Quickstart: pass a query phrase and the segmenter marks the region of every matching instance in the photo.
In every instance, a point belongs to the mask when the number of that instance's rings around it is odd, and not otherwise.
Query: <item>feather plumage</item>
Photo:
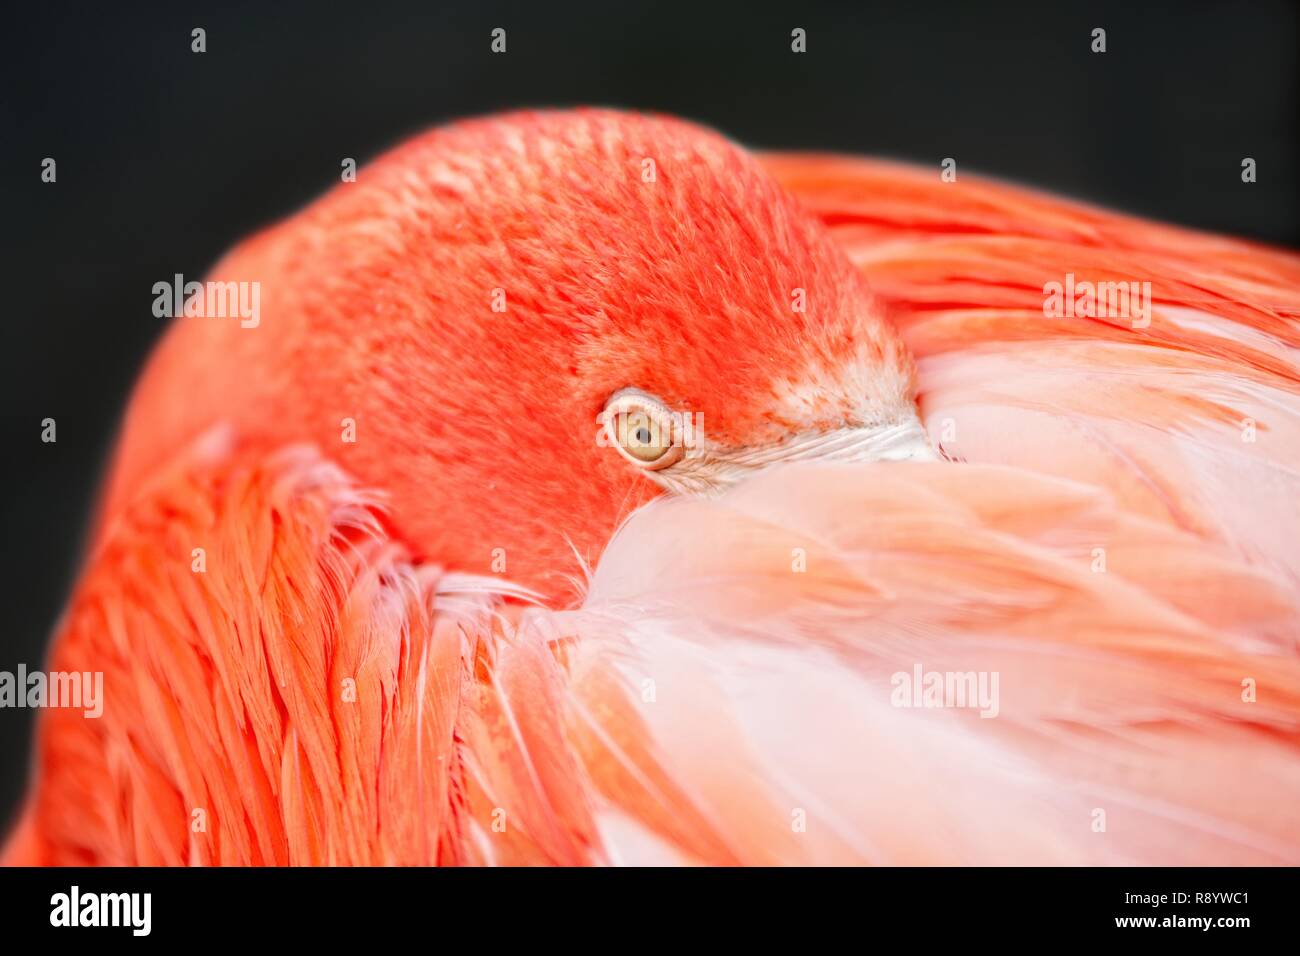
[[[596,112],[500,118],[430,135],[380,161],[364,189],[339,193],[231,255],[216,275],[267,280],[271,312],[256,336],[213,325],[179,325],[157,356],[136,399],[94,547],[56,638],[51,667],[104,670],[112,704],[97,721],[54,710],[43,719],[32,798],[6,861],[60,863],[1300,863],[1300,661],[1300,469],[1300,377],[1296,255],[1155,225],[1007,186],[849,158],[748,155],[685,124]],[[591,440],[600,395],[648,383],[669,400],[705,408],[726,453],[769,466],[707,497],[663,499]],[[897,427],[909,412],[913,352],[921,418],[949,461],[765,461],[772,447],[820,448],[817,431]],[[1044,316],[1044,284],[1063,278],[1152,283],[1150,324]],[[988,706],[931,706],[904,688],[917,672],[997,678]],[[476,319],[451,343],[471,303],[513,276],[525,338]],[[558,442],[553,457],[504,457],[501,425],[520,409]],[[338,416],[361,407],[366,440],[341,450],[331,436]],[[505,544],[521,584],[484,567],[495,544]],[[789,287],[803,281],[816,307],[807,318],[787,311]],[[648,340],[662,350],[630,372],[615,360]],[[661,192],[636,176],[657,155]]]

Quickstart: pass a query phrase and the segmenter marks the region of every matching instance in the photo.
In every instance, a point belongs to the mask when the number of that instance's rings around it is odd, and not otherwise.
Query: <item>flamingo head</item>
[[[382,162],[373,180],[403,203],[427,278],[408,312],[427,316],[422,346],[438,353],[396,396],[426,422],[433,452],[399,468],[396,505],[428,555],[479,570],[492,568],[547,593],[571,596],[581,563],[594,563],[613,531],[634,507],[660,494],[716,494],[756,469],[791,460],[931,457],[916,414],[913,360],[859,273],[818,222],[778,185],[753,155],[714,132],[677,120],[601,110],[515,114],[453,125]]]

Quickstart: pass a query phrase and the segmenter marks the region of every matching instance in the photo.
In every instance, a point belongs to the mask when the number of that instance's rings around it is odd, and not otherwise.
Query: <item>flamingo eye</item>
[[[641,468],[655,470],[671,465],[681,457],[682,447],[674,413],[656,398],[632,389],[625,389],[611,397],[603,411],[604,425],[609,442],[627,459]]]

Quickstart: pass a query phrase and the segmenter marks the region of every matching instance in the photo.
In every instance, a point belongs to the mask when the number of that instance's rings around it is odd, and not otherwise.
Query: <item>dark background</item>
[[[41,667],[45,643],[72,582],[93,497],[130,384],[162,324],[151,313],[153,283],[179,272],[196,279],[239,237],[296,209],[338,181],[341,158],[367,159],[414,132],[449,118],[522,106],[600,104],[667,111],[706,122],[753,146],[832,150],[893,156],[933,165],[951,155],[962,173],[981,172],[1048,188],[1146,216],[1297,246],[1297,13],[1292,3],[1031,4],[985,9],[978,3],[929,1],[911,4],[664,4],[611,0],[595,3],[366,3],[223,3],[219,6],[27,3],[0,21],[0,146],[5,308],[0,370],[0,525],[2,529],[0,670]],[[0,709],[0,828],[24,786],[32,711]],[[1258,183],[1242,184],[1239,164],[1246,155],[1258,161]],[[490,30],[507,29],[508,53],[490,54]],[[792,28],[808,30],[808,53],[790,53]],[[207,53],[190,53],[192,27],[207,29]],[[1107,53],[1090,53],[1091,29],[1107,29]],[[42,158],[57,159],[57,184],[40,182]],[[40,421],[56,418],[58,443],[42,444]]]

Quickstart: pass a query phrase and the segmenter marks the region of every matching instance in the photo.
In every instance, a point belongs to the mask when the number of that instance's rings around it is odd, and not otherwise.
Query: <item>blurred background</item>
[[[93,499],[131,383],[164,322],[152,316],[152,284],[179,272],[197,280],[236,239],[293,211],[337,182],[343,157],[365,161],[414,132],[451,118],[525,106],[600,104],[670,112],[709,124],[754,147],[840,151],[897,157],[933,166],[954,156],[961,175],[978,172],[1030,184],[1146,216],[1294,247],[1300,244],[1297,210],[1297,7],[1292,3],[1009,4],[992,11],[972,3],[678,3],[312,2],[69,6],[52,0],[7,13],[0,44],[0,188],[6,309],[0,353],[0,526],[3,530],[0,671],[43,667],[44,647],[75,575]],[[24,788],[34,712],[0,708],[0,828]],[[490,32],[507,29],[507,53],[490,53]],[[1258,182],[1241,183],[1242,158],[1257,160]],[[57,420],[57,444],[41,443],[43,418]],[[807,30],[807,53],[790,52],[793,28]],[[57,183],[40,182],[43,158],[57,160]],[[206,29],[207,53],[190,52],[194,27]],[[1091,32],[1106,29],[1106,53],[1091,53]]]

